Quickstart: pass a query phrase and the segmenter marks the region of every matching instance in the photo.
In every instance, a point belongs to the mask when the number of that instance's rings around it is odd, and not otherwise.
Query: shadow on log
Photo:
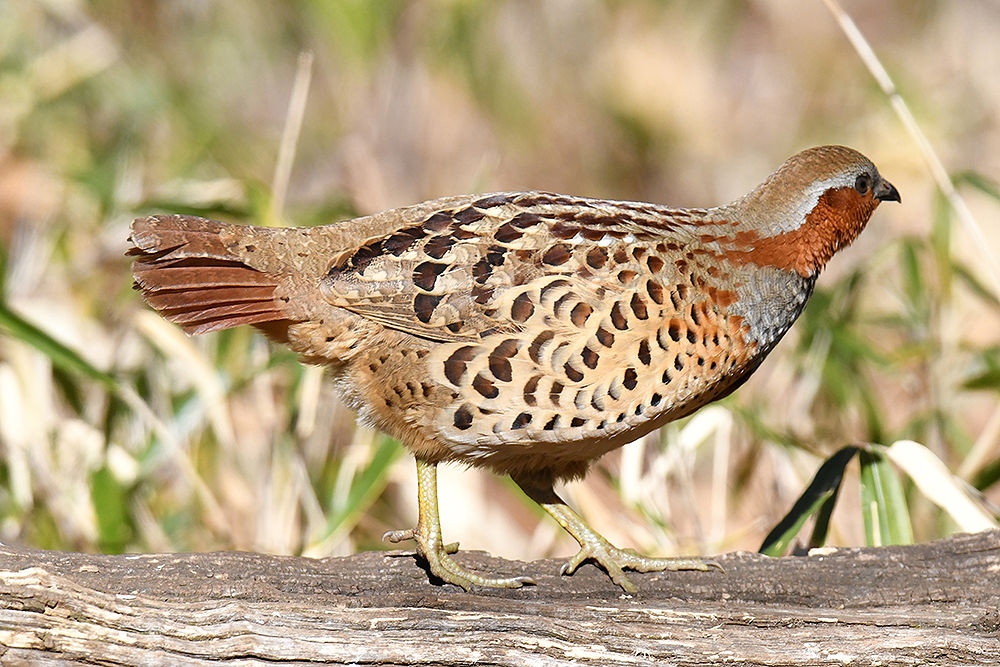
[[[998,664],[1000,654],[1000,532],[984,532],[916,546],[828,550],[805,557],[772,558],[737,552],[717,558],[725,571],[633,574],[640,593],[626,596],[593,566],[584,566],[572,577],[558,577],[560,561],[513,562],[470,551],[458,554],[464,564],[507,576],[533,575],[536,587],[469,594],[451,586],[432,585],[412,555],[404,552],[374,552],[321,560],[242,553],[126,555],[106,556],[0,547],[0,661],[3,665],[84,662],[115,665],[329,663],[333,664],[672,665],[746,664],[751,665]]]

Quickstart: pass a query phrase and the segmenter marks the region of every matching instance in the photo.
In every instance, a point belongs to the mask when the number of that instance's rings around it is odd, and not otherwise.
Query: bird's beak
[[[883,201],[890,201],[901,202],[901,198],[897,189],[890,183],[882,178],[874,190],[874,198]]]

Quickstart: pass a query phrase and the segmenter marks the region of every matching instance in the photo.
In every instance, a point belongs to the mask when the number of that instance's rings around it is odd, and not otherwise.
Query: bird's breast
[[[518,331],[490,335],[477,342],[436,345],[426,357],[429,375],[453,396],[434,418],[435,439],[446,444],[455,457],[509,473],[543,452],[549,461],[587,461],[728,394],[741,384],[791,325],[808,297],[808,286],[793,272],[745,267],[728,272],[709,271],[690,258],[683,265],[683,279],[653,283],[642,278],[630,290],[600,292],[600,299],[567,281],[540,280],[538,285],[510,296],[509,309],[525,309],[530,301],[531,316]]]

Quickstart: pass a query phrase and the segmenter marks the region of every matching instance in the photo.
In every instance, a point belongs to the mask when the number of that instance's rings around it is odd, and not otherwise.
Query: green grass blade
[[[953,178],[956,185],[967,184],[994,199],[1000,202],[1000,185],[995,181],[982,174],[975,171],[966,171],[955,174]]]
[[[789,545],[809,517],[817,513],[817,526],[810,541],[811,546],[820,546],[812,542],[819,540],[821,544],[825,537],[830,515],[838,494],[846,466],[859,450],[853,446],[848,446],[839,450],[824,462],[809,485],[790,510],[767,536],[758,551],[769,556],[779,556],[785,553]]]
[[[107,467],[102,467],[90,475],[91,497],[97,519],[99,545],[102,553],[121,553],[133,537],[129,517],[127,512],[128,502],[127,492],[115,478]]]
[[[877,480],[877,471],[871,461],[872,455],[860,454],[861,466],[860,483],[861,491],[861,504],[865,533],[866,544],[870,546],[879,546],[883,544],[883,534],[887,533],[888,527],[883,525],[881,520],[883,515],[879,510],[880,503],[879,494],[879,486]]]
[[[899,477],[895,469],[878,448],[860,453],[861,471],[861,487],[862,509],[865,525],[866,543],[871,546],[880,546],[894,544],[910,544],[913,540],[908,508]]]
[[[812,549],[818,547],[825,545],[829,530],[830,519],[839,493],[839,486],[829,494],[827,498],[819,507],[816,516],[813,529],[808,542],[808,548]]]
[[[888,527],[891,544],[913,544],[913,535],[908,503],[903,488],[898,471],[884,453],[885,447],[877,446],[875,450],[879,460],[880,478],[883,490],[882,495],[885,501]]]
[[[57,340],[47,333],[9,308],[5,302],[0,301],[0,330],[30,345],[49,358],[55,367],[71,373],[82,375],[97,381],[112,391],[117,390],[117,381],[109,374],[98,369],[73,350]]]
[[[384,489],[388,481],[387,471],[389,467],[403,451],[398,442],[386,436],[381,436],[371,461],[352,482],[347,498],[341,509],[329,517],[323,534],[313,541],[317,543],[326,540],[335,532],[350,529],[377,498]]]
[[[1000,478],[1000,458],[989,463],[978,471],[972,481],[973,487],[980,491],[985,491],[994,485]]]

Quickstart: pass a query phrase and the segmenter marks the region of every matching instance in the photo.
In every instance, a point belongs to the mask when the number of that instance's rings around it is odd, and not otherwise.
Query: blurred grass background
[[[857,244],[833,260],[800,322],[750,382],[734,396],[604,458],[586,481],[568,486],[567,496],[612,542],[663,554],[753,549],[793,502],[824,458],[847,443],[917,439],[995,503],[1000,502],[1000,311],[990,261],[1000,249],[1000,82],[997,75],[1000,5],[926,0],[844,4],[882,59],[986,234],[986,244],[973,242],[936,188],[916,146],[823,4],[817,1],[473,1],[299,0],[281,3],[179,0],[5,0],[0,9],[0,541],[56,549],[120,551],[243,549],[319,556],[379,547],[383,530],[412,526],[416,513],[412,462],[393,441],[358,427],[319,374],[247,328],[191,339],[146,309],[132,289],[126,241],[130,219],[149,212],[183,212],[259,224],[312,225],[455,193],[531,189],[689,206],[721,204],[752,188],[789,155],[812,144],[843,143],[867,153],[902,193],[904,205],[883,205]],[[510,558],[573,553],[575,546],[508,482],[480,471],[442,470],[441,500],[445,538]],[[277,164],[301,51],[313,54],[308,98],[287,186]],[[955,524],[907,482],[904,487],[917,540],[947,535]],[[846,486],[832,524],[833,543],[864,543],[856,484]]]

